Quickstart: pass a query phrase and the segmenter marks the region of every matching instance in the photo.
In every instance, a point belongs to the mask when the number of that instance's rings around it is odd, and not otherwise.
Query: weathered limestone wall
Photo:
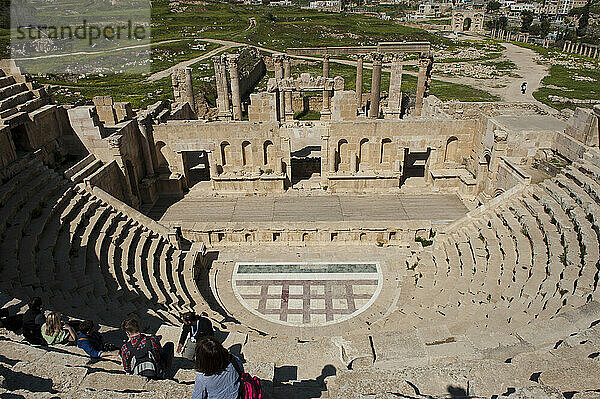
[[[141,203],[141,194],[139,184],[147,175],[146,162],[141,140],[143,139],[139,128],[137,119],[127,120],[110,127],[104,127],[98,117],[95,107],[76,107],[68,111],[72,127],[89,152],[93,154],[106,165],[115,160],[125,178],[122,190],[125,194],[126,202],[135,207]],[[119,196],[117,191],[114,196]]]
[[[385,245],[410,247],[415,246],[415,237],[427,237],[432,227],[431,221],[404,221],[400,229],[397,222],[377,221],[377,223],[361,222],[304,222],[276,223],[262,222],[254,223],[250,226],[241,226],[235,223],[182,223],[182,233],[185,238],[195,241],[202,242],[211,247],[223,247],[251,245],[258,243],[279,245],[284,244],[296,246],[327,245]]]
[[[278,102],[276,93],[260,92],[262,93],[254,93],[250,95],[250,104],[248,107],[248,117],[250,122],[276,122],[278,119]]]
[[[12,162],[18,158],[15,151],[14,145],[11,138],[10,130],[9,126],[0,125],[0,168],[4,167]]]
[[[496,177],[495,188],[493,195],[495,197],[520,184],[524,184],[527,185],[531,183],[531,176],[529,176],[521,170],[517,164],[506,158],[502,157],[498,167],[498,172]]]
[[[322,157],[322,184],[331,187],[333,191],[357,192],[368,191],[384,191],[398,186],[403,176],[407,153],[421,153],[425,158],[425,178],[430,181],[430,170],[454,168],[471,154],[473,137],[478,132],[477,120],[452,120],[446,119],[424,120],[364,120],[352,122],[330,122],[328,134],[323,136],[321,153]]]
[[[568,135],[588,146],[594,146],[598,148],[600,136],[599,124],[600,110],[600,106],[596,106],[594,110],[583,108],[576,108],[576,109],[573,115],[569,120],[565,132]]]
[[[335,121],[346,121],[353,120],[357,119],[357,112],[356,95],[355,91],[336,91],[332,98],[332,110],[331,119]]]
[[[126,202],[126,196],[123,189],[125,183],[123,173],[116,161],[112,160],[104,165],[91,175],[84,179],[86,186],[91,189],[94,187],[98,187],[121,201]]]
[[[29,140],[33,148],[41,148],[56,140],[62,135],[69,133],[65,128],[65,116],[62,108],[55,105],[47,105],[28,113],[29,119],[25,124]]]
[[[173,173],[188,174],[183,159],[183,151],[206,151],[209,158],[211,180],[215,189],[220,192],[266,192],[283,191],[289,175],[288,169],[291,168],[289,143],[289,139],[281,137],[279,123],[229,122],[179,121],[169,121],[168,123],[153,126],[157,149],[161,154],[159,162]]]
[[[262,58],[257,57],[252,67],[247,70],[243,71],[239,74],[239,78],[240,96],[244,98],[248,97],[253,90],[256,85],[262,78],[266,72],[266,67],[264,62]]]

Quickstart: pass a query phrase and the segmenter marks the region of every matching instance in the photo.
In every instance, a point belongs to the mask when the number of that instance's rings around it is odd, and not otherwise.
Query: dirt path
[[[230,48],[235,47],[242,44],[235,44],[231,42],[233,44],[225,44],[202,55],[189,60],[183,61],[172,66],[164,70],[152,74],[146,79],[149,81],[155,81],[170,76],[175,69],[184,68],[207,58],[209,58],[217,54]]]
[[[511,72],[519,76],[506,76],[490,79],[480,79],[465,77],[445,77],[433,76],[436,78],[450,82],[464,84],[477,88],[485,90],[500,97],[502,102],[534,103],[549,112],[554,113],[558,111],[536,100],[532,94],[541,86],[541,81],[548,73],[548,67],[544,65],[539,65],[535,60],[537,53],[532,50],[520,47],[510,43],[501,43],[506,49],[503,56],[514,63],[518,67]],[[525,95],[521,94],[521,86],[523,82],[527,82],[527,91]]]

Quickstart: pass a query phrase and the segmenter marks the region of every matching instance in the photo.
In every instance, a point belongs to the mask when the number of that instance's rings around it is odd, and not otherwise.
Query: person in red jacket
[[[130,318],[123,321],[122,326],[127,335],[128,340],[122,347],[120,351],[123,366],[126,373],[130,374],[139,375],[154,379],[165,378],[169,371],[173,360],[174,352],[174,345],[170,341],[162,348],[158,336],[141,334],[139,324],[136,319]]]

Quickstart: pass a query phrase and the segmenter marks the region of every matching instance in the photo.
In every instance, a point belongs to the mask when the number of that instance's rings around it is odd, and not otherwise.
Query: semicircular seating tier
[[[166,236],[86,190],[82,184],[74,184],[30,155],[4,170],[4,183],[0,186],[0,266],[3,277],[0,283],[0,290],[21,298],[40,296],[50,307],[78,317],[95,318],[105,323],[129,314],[153,317],[158,322],[176,322],[180,313],[187,310],[211,311],[196,288],[193,275],[195,264],[201,260],[197,251],[179,250]]]

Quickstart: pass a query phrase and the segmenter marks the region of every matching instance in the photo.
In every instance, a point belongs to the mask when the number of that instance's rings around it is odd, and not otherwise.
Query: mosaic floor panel
[[[240,263],[235,264],[232,281],[234,293],[239,301],[253,313],[270,321],[288,325],[307,326],[317,326],[337,323],[353,317],[367,309],[375,300],[381,289],[382,274],[378,263]]]

